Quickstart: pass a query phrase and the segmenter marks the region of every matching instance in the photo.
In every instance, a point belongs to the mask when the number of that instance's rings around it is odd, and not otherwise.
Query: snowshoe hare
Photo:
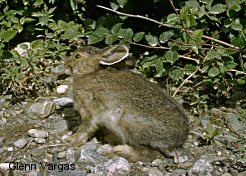
[[[156,84],[151,82],[143,76],[132,72],[126,69],[115,69],[110,66],[123,61],[128,55],[128,48],[123,45],[117,45],[110,48],[91,54],[87,51],[79,50],[72,55],[65,64],[65,68],[70,68],[73,73],[73,87],[74,109],[79,112],[83,121],[76,132],[68,140],[71,145],[79,145],[84,143],[97,132],[100,131],[100,135],[103,136],[105,141],[115,145],[109,155],[112,156],[121,156],[131,161],[151,161],[176,148],[181,147],[187,138],[189,131],[189,125],[188,118],[183,109],[173,98],[168,95]]]

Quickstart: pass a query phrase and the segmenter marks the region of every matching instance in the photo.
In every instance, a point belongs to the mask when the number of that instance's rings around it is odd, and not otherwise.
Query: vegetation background
[[[114,44],[126,44],[137,61],[137,69],[145,74],[148,78],[152,78],[165,88],[170,95],[181,98],[191,106],[198,109],[205,109],[209,107],[225,104],[226,100],[230,100],[235,92],[246,90],[246,64],[245,60],[246,32],[246,0],[190,0],[186,1],[174,0],[56,0],[0,0],[0,85],[0,95],[11,94],[17,97],[34,97],[45,92],[47,88],[51,89],[56,86],[55,80],[46,80],[44,76],[49,73],[51,66],[66,59],[71,52],[82,45],[93,45],[99,47],[103,47]],[[20,54],[14,49],[17,45],[26,52]]]

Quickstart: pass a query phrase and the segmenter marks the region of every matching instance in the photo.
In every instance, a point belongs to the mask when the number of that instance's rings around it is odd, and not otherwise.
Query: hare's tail
[[[125,158],[126,159],[129,161],[133,162],[140,161],[150,162],[158,158],[158,159],[162,159],[165,157],[157,150],[145,147],[138,147],[130,146],[126,144],[124,145],[119,145],[114,147],[108,155],[110,156],[108,157],[116,157],[116,156]]]

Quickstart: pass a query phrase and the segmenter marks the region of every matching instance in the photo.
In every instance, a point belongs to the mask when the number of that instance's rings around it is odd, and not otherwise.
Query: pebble
[[[68,91],[69,86],[67,85],[59,85],[57,88],[56,92],[59,94],[63,94],[66,93],[67,89]]]
[[[27,139],[23,138],[21,139],[20,139],[15,142],[14,141],[14,146],[18,148],[23,148],[27,143]]]
[[[125,159],[121,157],[117,157],[117,158],[109,160],[103,163],[96,165],[95,170],[95,174],[98,176],[125,176],[130,174],[130,166],[129,162]]]
[[[48,117],[50,115],[55,111],[55,103],[51,101],[44,101],[42,102],[37,102],[31,105],[28,110],[28,113],[33,113],[41,117],[42,118]]]
[[[11,152],[15,149],[12,147],[8,147],[7,150],[9,152]]]
[[[34,138],[34,140],[33,141],[38,144],[43,144],[47,142],[46,139],[42,138]]]
[[[49,134],[47,131],[40,130],[36,129],[32,129],[28,130],[29,137],[30,136],[36,138],[48,138]]]
[[[69,97],[60,97],[62,98],[58,98],[54,99],[54,101],[58,107],[72,107],[73,105],[73,99]]]

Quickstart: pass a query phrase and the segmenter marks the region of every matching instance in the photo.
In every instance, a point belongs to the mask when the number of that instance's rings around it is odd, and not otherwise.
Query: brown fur
[[[71,144],[79,145],[84,143],[97,131],[101,129],[107,130],[107,138],[120,146],[114,147],[110,155],[113,156],[117,155],[125,157],[131,161],[150,161],[161,156],[160,152],[165,154],[167,150],[181,147],[187,138],[189,131],[189,124],[187,116],[185,112],[175,99],[166,94],[157,84],[151,82],[147,79],[140,75],[127,70],[118,70],[110,68],[102,69],[99,63],[100,59],[100,54],[92,55],[84,52],[78,51],[65,64],[66,68],[71,68],[74,74],[73,90],[74,94],[74,107],[81,115],[83,121],[78,130],[70,139]],[[114,50],[109,51],[114,53]]]

